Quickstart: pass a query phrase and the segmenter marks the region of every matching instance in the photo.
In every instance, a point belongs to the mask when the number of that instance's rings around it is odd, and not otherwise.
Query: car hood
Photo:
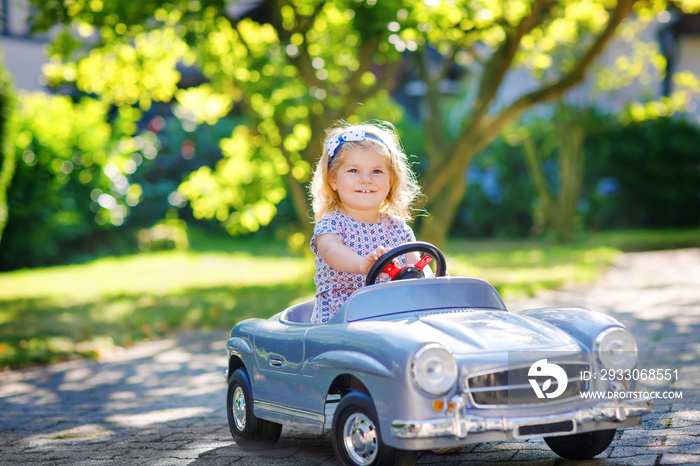
[[[561,330],[549,324],[529,317],[512,314],[505,311],[485,311],[466,311],[447,314],[443,313],[439,314],[422,316],[412,323],[424,328],[426,334],[432,334],[434,329],[449,337],[449,341],[444,340],[440,342],[451,347],[454,354],[477,352],[492,352],[545,349],[550,350],[574,350],[580,348],[576,340]],[[412,330],[422,332],[419,327]]]

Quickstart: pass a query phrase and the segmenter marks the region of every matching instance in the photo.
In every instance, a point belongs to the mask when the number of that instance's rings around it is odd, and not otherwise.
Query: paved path
[[[0,464],[91,465],[298,465],[336,465],[328,437],[316,436],[285,428],[277,447],[267,452],[245,452],[233,444],[226,424],[224,371],[226,362],[223,348],[226,331],[184,333],[170,339],[140,344],[100,362],[78,361],[0,374]],[[613,445],[596,459],[574,464],[585,465],[635,464],[646,465],[700,463],[700,249],[622,255],[596,286],[549,293],[527,301],[507,304],[513,309],[554,305],[581,306],[615,315],[633,330],[643,352],[641,361],[649,367],[681,369],[680,380],[672,388],[683,392],[683,399],[656,403],[654,412],[640,427],[619,431]],[[558,465],[570,463],[556,457],[540,439],[471,445],[459,453],[439,456],[428,452],[419,457],[418,464],[529,464]]]

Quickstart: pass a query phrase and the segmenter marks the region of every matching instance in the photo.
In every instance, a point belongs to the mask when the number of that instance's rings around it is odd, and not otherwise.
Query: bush
[[[700,151],[696,148],[700,137],[700,128],[681,118],[661,118],[656,120],[614,127],[607,133],[594,135],[588,139],[587,189],[585,219],[589,228],[600,229],[642,227],[651,228],[700,226]]]
[[[597,231],[624,228],[670,228],[700,226],[700,153],[697,149],[697,142],[700,138],[700,128],[680,118],[665,118],[639,123],[620,124],[610,115],[601,115],[592,109],[582,109],[580,113],[585,134],[584,148],[585,158],[584,178],[578,209],[580,229]],[[524,237],[532,232],[536,197],[529,172],[526,167],[521,143],[508,144],[504,135],[478,155],[468,173],[468,189],[450,234],[456,237],[492,237],[511,238]],[[551,137],[546,128],[547,118],[529,116],[524,132],[538,146],[546,146]],[[558,167],[555,148],[544,155],[544,173],[551,185],[556,187]]]
[[[16,153],[13,142],[16,136],[16,118],[14,114],[15,98],[9,75],[0,62],[0,243],[5,228],[8,216],[7,194],[16,168]],[[0,59],[3,57],[0,52]]]
[[[535,198],[534,188],[529,177],[521,147],[508,145],[503,138],[499,139],[477,157],[467,173],[468,181],[467,192],[461,204],[456,218],[451,230],[451,237],[472,237],[519,238],[529,236],[533,226],[532,209]]]
[[[133,115],[121,113],[110,119],[107,106],[96,100],[85,98],[77,105],[70,98],[37,93],[20,95],[19,120],[15,148],[18,157],[16,171],[8,193],[9,218],[0,247],[0,269],[5,270],[16,268],[55,264],[64,261],[78,250],[100,247],[110,238],[104,234],[116,225],[120,225],[128,214],[127,196],[133,195],[132,188],[121,167],[132,155],[131,139],[129,132],[133,130]]]

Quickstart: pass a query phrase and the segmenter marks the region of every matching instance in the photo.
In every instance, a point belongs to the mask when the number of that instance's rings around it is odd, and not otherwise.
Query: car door
[[[254,351],[258,373],[254,381],[255,400],[278,405],[298,408],[300,396],[303,400],[303,395],[299,381],[299,374],[304,358],[304,336],[310,326],[284,323],[277,320],[272,320],[266,322],[257,328],[254,337]]]

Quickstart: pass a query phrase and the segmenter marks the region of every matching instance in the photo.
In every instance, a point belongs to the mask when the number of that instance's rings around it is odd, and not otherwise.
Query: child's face
[[[341,202],[341,209],[355,218],[369,223],[378,221],[378,211],[387,197],[393,181],[389,167],[387,157],[380,154],[375,151],[366,149],[348,150],[336,174],[330,180],[331,187],[338,192]]]

